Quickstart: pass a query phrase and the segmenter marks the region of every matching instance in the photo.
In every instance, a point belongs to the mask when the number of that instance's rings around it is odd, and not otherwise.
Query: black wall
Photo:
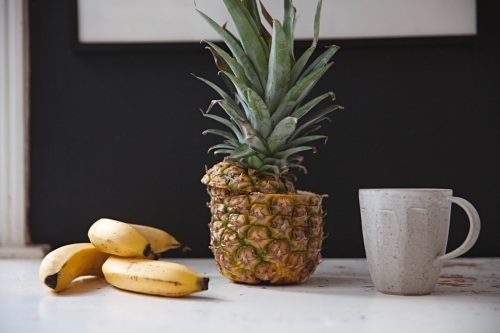
[[[210,257],[208,224],[210,217],[205,203],[209,197],[200,181],[206,165],[211,166],[221,159],[206,154],[207,148],[219,141],[218,137],[202,136],[201,131],[218,125],[200,115],[199,108],[206,108],[218,95],[210,88],[192,77],[190,72],[219,83],[211,55],[202,46],[166,51],[73,52],[70,45],[70,1],[50,1],[30,0],[31,61],[31,157],[30,226],[33,243],[50,243],[54,248],[69,243],[86,241],[88,227],[101,216],[162,227],[192,248],[193,252],[172,251],[169,256]],[[498,99],[500,92],[500,26],[497,19],[498,5],[494,2],[478,1],[479,36],[476,42],[454,42],[389,45],[380,43],[352,47],[349,41],[333,41],[343,47],[334,58],[335,64],[310,96],[333,90],[346,110],[333,114],[321,131],[330,137],[326,145],[318,144],[318,154],[306,154],[305,165],[310,173],[301,177],[297,187],[330,195],[323,203],[327,212],[325,230],[328,234],[323,255],[327,257],[364,257],[357,192],[359,188],[388,187],[418,187],[449,188],[475,205],[482,219],[481,236],[467,256],[500,256],[499,198],[499,140],[496,120],[500,111]],[[457,248],[465,238],[468,230],[466,213],[454,206],[448,248]],[[298,48],[296,53],[302,53],[306,48]]]

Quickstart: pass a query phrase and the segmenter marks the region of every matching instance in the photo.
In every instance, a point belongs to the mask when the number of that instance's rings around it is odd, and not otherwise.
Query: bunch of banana
[[[39,277],[41,282],[56,292],[63,290],[77,277],[89,275],[98,276],[104,276],[108,282],[118,288],[150,294],[176,297],[183,296],[208,289],[208,279],[182,265],[167,262],[153,261],[158,259],[161,252],[180,247],[180,243],[173,237],[165,231],[148,226],[131,224],[109,219],[100,219],[91,226],[88,233],[91,243],[70,244],[57,249],[48,254],[42,261],[39,272]]]

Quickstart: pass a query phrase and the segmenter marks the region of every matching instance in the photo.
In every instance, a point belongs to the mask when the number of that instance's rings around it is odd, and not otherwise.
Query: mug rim
[[[364,189],[359,189],[359,192],[366,192],[370,191],[373,192],[386,191],[399,192],[406,191],[427,192],[437,192],[448,191],[452,191],[451,189],[435,188],[362,188]]]

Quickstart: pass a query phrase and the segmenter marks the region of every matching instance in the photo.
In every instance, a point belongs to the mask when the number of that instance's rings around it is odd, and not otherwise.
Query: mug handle
[[[470,223],[470,229],[466,239],[462,245],[455,250],[449,253],[437,257],[436,260],[440,260],[442,261],[454,258],[459,256],[463,254],[469,250],[473,246],[477,239],[479,235],[480,229],[480,219],[477,210],[466,200],[462,198],[456,197],[451,198],[452,203],[455,203],[465,210],[468,216]]]

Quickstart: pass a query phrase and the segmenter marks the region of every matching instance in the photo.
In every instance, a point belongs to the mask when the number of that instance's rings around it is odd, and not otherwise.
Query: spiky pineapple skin
[[[313,274],[321,258],[320,252],[323,239],[323,211],[321,203],[323,196],[307,192],[287,193],[268,193],[234,190],[225,187],[208,186],[208,192],[211,200],[208,204],[212,216],[209,225],[211,237],[210,246],[216,260],[217,267],[221,274],[233,281],[250,284],[265,282],[272,284],[286,284],[302,282]],[[218,175],[208,172],[202,182],[225,183],[219,177],[228,181],[227,176],[223,173]],[[211,169],[224,170],[232,166],[220,165]]]

